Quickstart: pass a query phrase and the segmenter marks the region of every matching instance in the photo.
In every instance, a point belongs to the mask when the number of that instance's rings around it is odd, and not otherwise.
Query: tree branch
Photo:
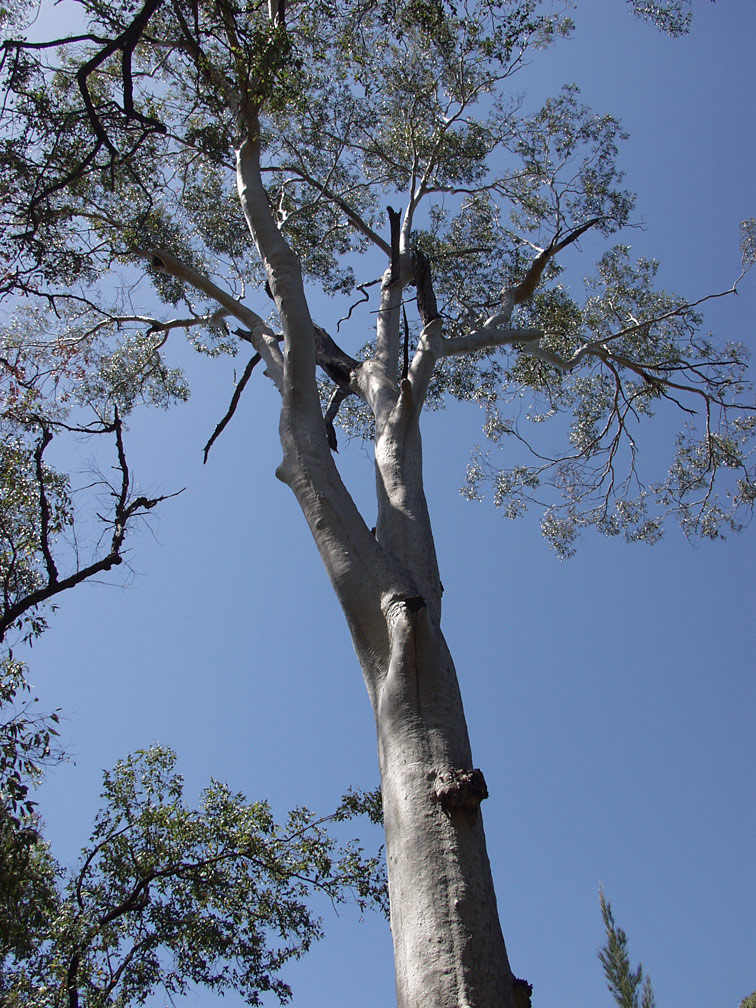
[[[531,297],[538,285],[545,269],[549,262],[561,251],[566,247],[579,239],[586,231],[600,223],[604,218],[597,217],[570,231],[565,237],[560,239],[559,232],[555,235],[548,247],[540,252],[531,265],[522,281],[514,287],[505,291],[502,303],[502,310],[508,324],[513,306],[526,302]]]
[[[417,251],[413,255],[418,310],[424,326],[409,372],[409,381],[412,387],[415,403],[415,409],[419,410],[424,402],[435,365],[441,355],[444,342],[442,335],[442,320],[437,306],[429,260],[422,252]]]
[[[114,529],[109,550],[105,556],[77,570],[66,578],[60,579],[50,552],[49,537],[49,514],[45,519],[44,510],[47,501],[42,492],[40,502],[42,534],[40,544],[48,569],[48,583],[25,596],[6,608],[0,615],[0,641],[4,640],[7,631],[27,612],[34,609],[51,598],[123,562],[122,551],[130,520],[153,508],[159,503],[178,494],[163,495],[156,498],[139,497],[129,500],[130,479],[122,437],[122,423],[117,413],[114,423],[118,464],[121,475],[120,489],[112,491],[116,499],[112,523]]]
[[[245,367],[244,371],[236,386],[227,412],[215,428],[213,433],[203,449],[203,465],[207,462],[208,457],[211,447],[233,417],[237,408],[242,394],[251,376],[253,370],[262,358],[259,353],[255,353],[250,359]]]
[[[44,427],[41,437],[34,452],[36,476],[39,489],[40,530],[40,544],[48,574],[48,581],[52,586],[58,582],[59,575],[51,552],[50,541],[50,510],[45,488],[45,481],[42,457],[45,449],[52,439],[53,435],[49,429]]]
[[[148,260],[153,268],[184,281],[214,300],[230,315],[239,320],[249,331],[251,342],[265,362],[268,375],[281,392],[283,385],[283,359],[279,345],[279,338],[262,318],[208,278],[192,267],[188,266],[163,249],[149,250],[136,248],[131,251],[141,258]]]
[[[349,223],[388,256],[391,256],[391,246],[367,224],[352,206],[342,197],[332,191],[329,186],[318,181],[301,168],[286,165],[285,169],[315,189],[328,199],[332,204],[342,211]]]
[[[334,422],[341,404],[344,400],[350,394],[350,390],[345,390],[337,387],[333,392],[329,400],[324,418],[326,426],[326,432],[329,446],[332,452],[338,452],[338,442],[335,430]]]
[[[134,49],[151,17],[161,5],[164,0],[146,0],[144,6],[119,36],[109,42],[77,71],[76,78],[91,126],[100,143],[108,149],[113,157],[117,156],[117,152],[104,127],[94,106],[88,86],[88,77],[93,73],[112,55],[120,49],[122,53],[123,109],[127,120],[134,119],[149,130],[162,133],[166,132],[165,125],[152,117],[142,115],[133,106],[133,86],[131,70],[131,59]]]

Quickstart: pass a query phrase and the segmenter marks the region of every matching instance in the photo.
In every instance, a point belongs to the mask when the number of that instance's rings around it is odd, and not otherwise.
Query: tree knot
[[[413,596],[411,597],[404,597],[402,600],[407,608],[412,613],[416,613],[426,606],[426,602],[422,596]]]
[[[482,800],[488,797],[487,786],[482,771],[478,769],[467,770],[457,769],[438,773],[434,788],[436,798],[444,810],[450,813],[458,811],[473,811],[478,808]]]

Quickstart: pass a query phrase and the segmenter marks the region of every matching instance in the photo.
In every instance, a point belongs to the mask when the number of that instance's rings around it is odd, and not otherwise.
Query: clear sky
[[[654,984],[659,1008],[732,1008],[756,987],[756,886],[754,528],[723,543],[688,544],[675,527],[653,548],[588,535],[573,560],[561,564],[540,537],[537,514],[510,523],[487,504],[468,504],[459,495],[469,448],[480,439],[480,412],[472,406],[426,418],[427,485],[445,591],[445,630],[461,678],[476,766],[483,768],[491,795],[483,807],[503,926],[514,971],[534,984],[534,1005],[552,1008],[601,1008],[611,1003],[595,953],[603,937],[597,895],[601,883]],[[97,808],[101,768],[156,740],[177,749],[190,796],[215,775],[252,798],[267,797],[280,812],[298,803],[328,812],[349,785],[373,787],[377,782],[373,719],[345,626],[293,496],[273,475],[279,460],[276,393],[256,374],[236,417],[203,466],[201,449],[230,400],[233,363],[191,359],[176,335],[175,359],[185,361],[195,390],[188,406],[132,418],[128,440],[130,462],[144,492],[158,494],[185,487],[130,544],[133,575],[126,586],[86,585],[67,595],[29,657],[35,689],[46,707],[64,708],[63,737],[75,760],[52,771],[39,797],[54,851],[73,864]],[[537,60],[516,83],[540,100],[565,82],[577,82],[594,109],[618,115],[630,134],[622,159],[644,228],[623,236],[635,252],[660,258],[662,284],[691,298],[727,288],[739,271],[738,223],[756,212],[754,119],[756,4],[751,0],[695,4],[692,36],[673,41],[631,17],[623,0],[580,0],[575,37]],[[328,937],[286,974],[301,1008],[354,1004],[384,1008],[394,1000],[390,937],[385,921],[323,908]],[[736,298],[713,303],[705,319],[717,337],[754,344],[755,276]],[[347,476],[371,517],[372,468],[365,448],[341,448]],[[593,263],[572,249],[571,276],[588,274]],[[74,463],[83,473],[92,447],[83,444]],[[187,1005],[216,1004],[201,991]],[[320,302],[328,326],[332,306]]]

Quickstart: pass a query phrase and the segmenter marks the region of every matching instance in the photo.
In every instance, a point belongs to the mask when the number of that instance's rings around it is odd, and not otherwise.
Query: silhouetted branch
[[[146,0],[142,9],[118,37],[107,44],[78,70],[76,77],[90,123],[99,141],[115,156],[117,153],[102,124],[92,101],[88,86],[88,77],[104,63],[111,55],[120,50],[122,54],[123,110],[128,120],[132,119],[157,132],[166,133],[166,126],[153,117],[142,115],[133,106],[133,83],[131,69],[131,58],[136,45],[150,18],[162,4],[163,0]]]
[[[228,409],[225,415],[217,425],[213,433],[204,448],[203,460],[203,464],[206,463],[211,447],[233,417],[245,387],[248,382],[255,367],[262,358],[259,353],[255,353],[250,359],[247,364],[242,375],[237,384]]]
[[[42,457],[45,449],[52,439],[53,435],[48,428],[44,428],[34,453],[36,475],[39,488],[40,532],[40,544],[48,574],[48,580],[50,584],[56,584],[59,577],[56,565],[52,556],[50,545],[50,510],[46,492]]]
[[[391,283],[396,282],[400,276],[400,248],[401,226],[401,213],[388,206],[387,210],[389,218],[390,228],[391,268]]]
[[[424,253],[417,251],[413,253],[415,281],[417,292],[417,306],[424,327],[440,318],[432,282],[432,278],[429,260]]]
[[[351,393],[349,389],[337,388],[333,392],[330,398],[324,418],[326,425],[326,433],[329,446],[332,451],[338,452],[338,443],[334,423],[336,417],[341,404]]]
[[[34,609],[51,598],[123,562],[122,549],[130,521],[178,493],[151,498],[140,496],[129,500],[130,478],[122,437],[122,422],[117,411],[112,428],[115,433],[118,468],[121,474],[119,489],[111,488],[116,501],[112,519],[102,519],[113,525],[113,533],[108,554],[80,568],[67,577],[60,579],[53,559],[50,535],[50,511],[45,488],[44,473],[42,467],[42,453],[53,436],[48,429],[44,432],[35,453],[40,500],[40,549],[44,557],[48,575],[47,583],[7,606],[0,616],[0,642],[4,639],[7,632],[24,614]]]

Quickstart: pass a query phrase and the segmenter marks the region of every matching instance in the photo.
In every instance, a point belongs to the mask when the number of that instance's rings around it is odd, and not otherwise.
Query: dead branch
[[[211,447],[234,416],[243,392],[255,367],[262,358],[259,353],[255,353],[249,360],[235,389],[227,412],[215,428],[203,451],[203,464],[206,464]]]
[[[153,508],[161,502],[182,492],[151,498],[140,496],[130,499],[130,476],[123,442],[122,421],[116,411],[112,430],[115,434],[118,469],[121,473],[120,486],[111,490],[116,500],[112,518],[106,519],[113,528],[113,533],[107,554],[91,563],[81,567],[65,578],[60,578],[52,556],[49,523],[49,509],[44,486],[44,477],[41,471],[42,453],[53,436],[49,431],[44,432],[35,454],[37,465],[37,477],[40,481],[40,546],[48,572],[47,583],[9,605],[0,615],[0,641],[4,640],[6,633],[19,621],[22,616],[55,596],[123,562],[122,554],[124,541],[131,521]]]
[[[432,282],[432,278],[429,260],[424,253],[417,251],[413,253],[414,275],[414,280],[417,291],[417,306],[424,328],[441,317],[438,309]]]

